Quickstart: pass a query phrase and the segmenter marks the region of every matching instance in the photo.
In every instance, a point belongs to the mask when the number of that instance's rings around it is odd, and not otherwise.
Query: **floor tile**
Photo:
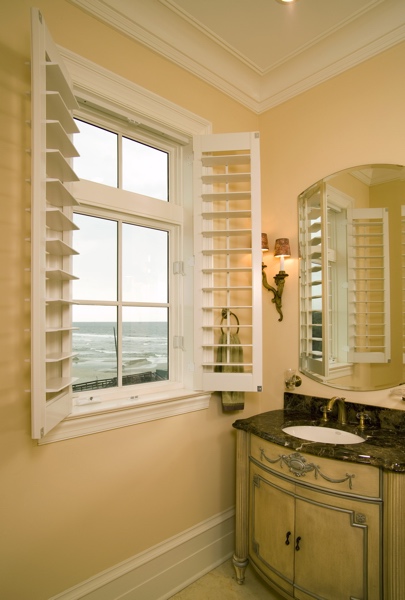
[[[171,600],[260,600],[264,599],[269,600],[282,600],[282,597],[272,590],[256,573],[252,567],[248,566],[244,584],[240,585],[236,581],[234,570],[231,559],[224,563],[172,597]]]

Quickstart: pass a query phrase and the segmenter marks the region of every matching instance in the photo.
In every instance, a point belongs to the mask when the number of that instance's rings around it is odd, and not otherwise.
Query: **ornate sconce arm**
[[[263,285],[267,290],[272,292],[274,296],[272,301],[275,305],[276,309],[280,316],[279,321],[283,321],[282,304],[282,296],[285,282],[285,278],[289,276],[285,271],[281,271],[277,274],[274,277],[276,288],[268,284],[267,277],[264,269],[267,265],[262,264],[262,281]]]

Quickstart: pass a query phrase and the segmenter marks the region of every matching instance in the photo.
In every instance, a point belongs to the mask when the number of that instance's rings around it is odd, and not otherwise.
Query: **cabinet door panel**
[[[264,478],[260,470],[251,465],[250,496],[251,507],[250,515],[249,553],[253,561],[265,574],[269,578],[284,590],[292,594],[294,571],[294,500],[293,491],[295,486],[271,476],[266,473]],[[282,490],[279,484],[283,485]]]
[[[300,550],[295,553],[295,598],[304,600],[309,597],[304,591],[316,590],[316,595],[326,600],[348,600],[352,598],[362,599],[367,597],[365,577],[367,569],[367,553],[368,531],[367,524],[355,523],[356,515],[353,505],[344,507],[330,506],[313,500],[296,498],[296,536],[300,536]]]

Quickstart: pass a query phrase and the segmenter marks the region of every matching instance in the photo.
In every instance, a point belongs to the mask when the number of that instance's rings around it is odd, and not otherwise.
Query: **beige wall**
[[[264,176],[262,182],[262,230],[267,232],[270,240],[280,237],[290,237],[293,256],[285,262],[286,271],[290,274],[284,290],[284,321],[278,324],[270,296],[264,302],[264,350],[268,361],[264,383],[266,392],[263,404],[264,410],[281,405],[283,388],[282,372],[287,368],[298,368],[298,337],[297,218],[297,196],[311,184],[328,175],[351,166],[369,163],[392,163],[405,164],[405,121],[404,117],[405,79],[400,75],[405,59],[405,44],[400,44],[376,57],[269,111],[260,117],[262,169]],[[343,396],[353,401],[379,404],[404,409],[400,402],[389,397],[388,391],[359,393],[342,392]],[[304,377],[300,392],[329,397],[339,391],[314,382]],[[266,258],[268,278],[278,270],[276,259]]]
[[[1,299],[0,494],[0,596],[12,600],[44,600],[234,505],[234,437],[231,425],[236,416],[223,415],[216,398],[208,410],[40,447],[30,439],[29,377],[29,335],[24,330],[29,327],[29,278],[29,244],[24,240],[29,234],[29,185],[24,181],[29,175],[29,129],[25,123],[30,114],[29,98],[25,95],[30,86],[29,75],[30,33],[29,2],[24,0],[3,0],[0,6],[0,196]],[[264,307],[265,369],[265,394],[249,396],[244,416],[281,406],[283,389],[282,370],[298,365],[297,247],[296,200],[297,194],[318,178],[352,164],[368,162],[405,162],[403,104],[405,88],[400,82],[405,55],[405,45],[399,46],[375,59],[259,117],[201,81],[83,13],[64,0],[45,0],[37,2],[57,43],[177,103],[213,122],[213,132],[261,129],[263,165],[263,228],[271,239],[282,236],[290,237],[295,257],[285,262],[290,275],[285,288],[285,319],[281,324],[267,294]],[[302,390],[330,396],[330,390],[306,380]],[[269,256],[267,271],[270,279],[279,267]]]

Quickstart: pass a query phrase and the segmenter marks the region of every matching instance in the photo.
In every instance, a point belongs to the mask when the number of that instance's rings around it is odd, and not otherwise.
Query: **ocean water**
[[[95,382],[86,389],[96,389],[102,387],[111,387],[115,383],[110,380],[117,376],[117,327],[115,322],[75,322],[72,327],[78,328],[72,334],[74,358],[72,365],[73,377],[78,378],[75,385],[90,382]],[[123,384],[130,384],[158,379],[167,379],[168,344],[167,337],[167,322],[124,322],[122,336],[122,366]],[[154,374],[152,379],[146,377],[145,373]]]

